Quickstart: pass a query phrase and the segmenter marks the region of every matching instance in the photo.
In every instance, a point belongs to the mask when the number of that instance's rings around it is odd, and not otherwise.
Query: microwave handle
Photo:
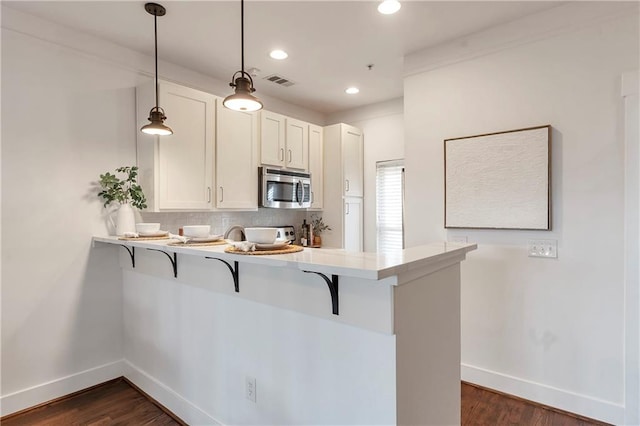
[[[300,200],[299,199],[299,204],[302,206],[304,202],[305,198],[305,191],[304,184],[302,180],[299,180],[299,184],[301,188],[302,196]],[[297,192],[296,193],[297,195]]]

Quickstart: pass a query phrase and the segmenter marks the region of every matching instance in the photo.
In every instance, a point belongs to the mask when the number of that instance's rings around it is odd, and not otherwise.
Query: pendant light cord
[[[158,72],[158,45],[157,38],[158,40],[157,33],[157,14],[154,14],[154,28],[155,50],[155,77],[156,107],[157,111],[159,107],[159,95]]]
[[[244,0],[241,0],[241,65],[242,75],[240,76],[244,76],[244,68],[245,70],[244,63]]]

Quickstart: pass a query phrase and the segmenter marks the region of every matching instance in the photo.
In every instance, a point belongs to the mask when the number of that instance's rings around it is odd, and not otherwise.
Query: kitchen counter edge
[[[455,258],[459,261],[463,260],[467,252],[477,249],[477,244],[469,243],[438,242],[408,248],[397,252],[386,254],[362,252],[349,252],[342,249],[324,248],[305,248],[300,252],[288,254],[260,255],[243,255],[224,252],[227,245],[209,246],[168,246],[169,240],[121,240],[114,236],[105,237],[99,236],[93,236],[93,242],[103,243],[148,249],[162,250],[168,253],[173,253],[196,256],[213,256],[220,259],[280,267],[288,267],[308,271],[375,280],[379,280],[418,268],[427,266],[445,260]]]

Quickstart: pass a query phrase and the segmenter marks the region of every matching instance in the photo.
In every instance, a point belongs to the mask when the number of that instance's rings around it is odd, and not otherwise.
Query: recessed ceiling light
[[[382,14],[393,14],[399,11],[401,7],[400,1],[396,0],[385,0],[380,3],[378,7],[378,11]]]
[[[287,58],[289,56],[288,55],[285,51],[281,50],[274,50],[270,52],[270,57],[277,60],[282,60]]]
[[[345,93],[350,94],[355,94],[359,93],[359,89],[356,87],[350,87],[345,90]]]

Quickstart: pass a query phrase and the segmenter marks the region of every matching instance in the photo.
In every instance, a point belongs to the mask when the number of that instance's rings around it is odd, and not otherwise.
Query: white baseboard
[[[462,380],[549,406],[583,416],[614,424],[624,424],[625,405],[615,403],[530,381],[462,363],[461,368]]]
[[[0,416],[4,416],[25,409],[38,405],[69,394],[122,376],[125,366],[124,360],[119,360],[48,382],[15,392],[0,397]]]
[[[126,360],[120,360],[6,395],[0,396],[0,416],[4,416],[119,377],[124,376],[141,389],[187,423],[193,425],[210,425],[223,426],[223,424],[170,388]],[[461,364],[462,380],[576,414],[614,424],[624,424],[624,405],[599,399],[469,365]]]
[[[125,365],[124,376],[142,390],[176,415],[188,424],[196,426],[203,425],[211,425],[222,426],[223,424],[161,382],[129,362],[125,360]]]

